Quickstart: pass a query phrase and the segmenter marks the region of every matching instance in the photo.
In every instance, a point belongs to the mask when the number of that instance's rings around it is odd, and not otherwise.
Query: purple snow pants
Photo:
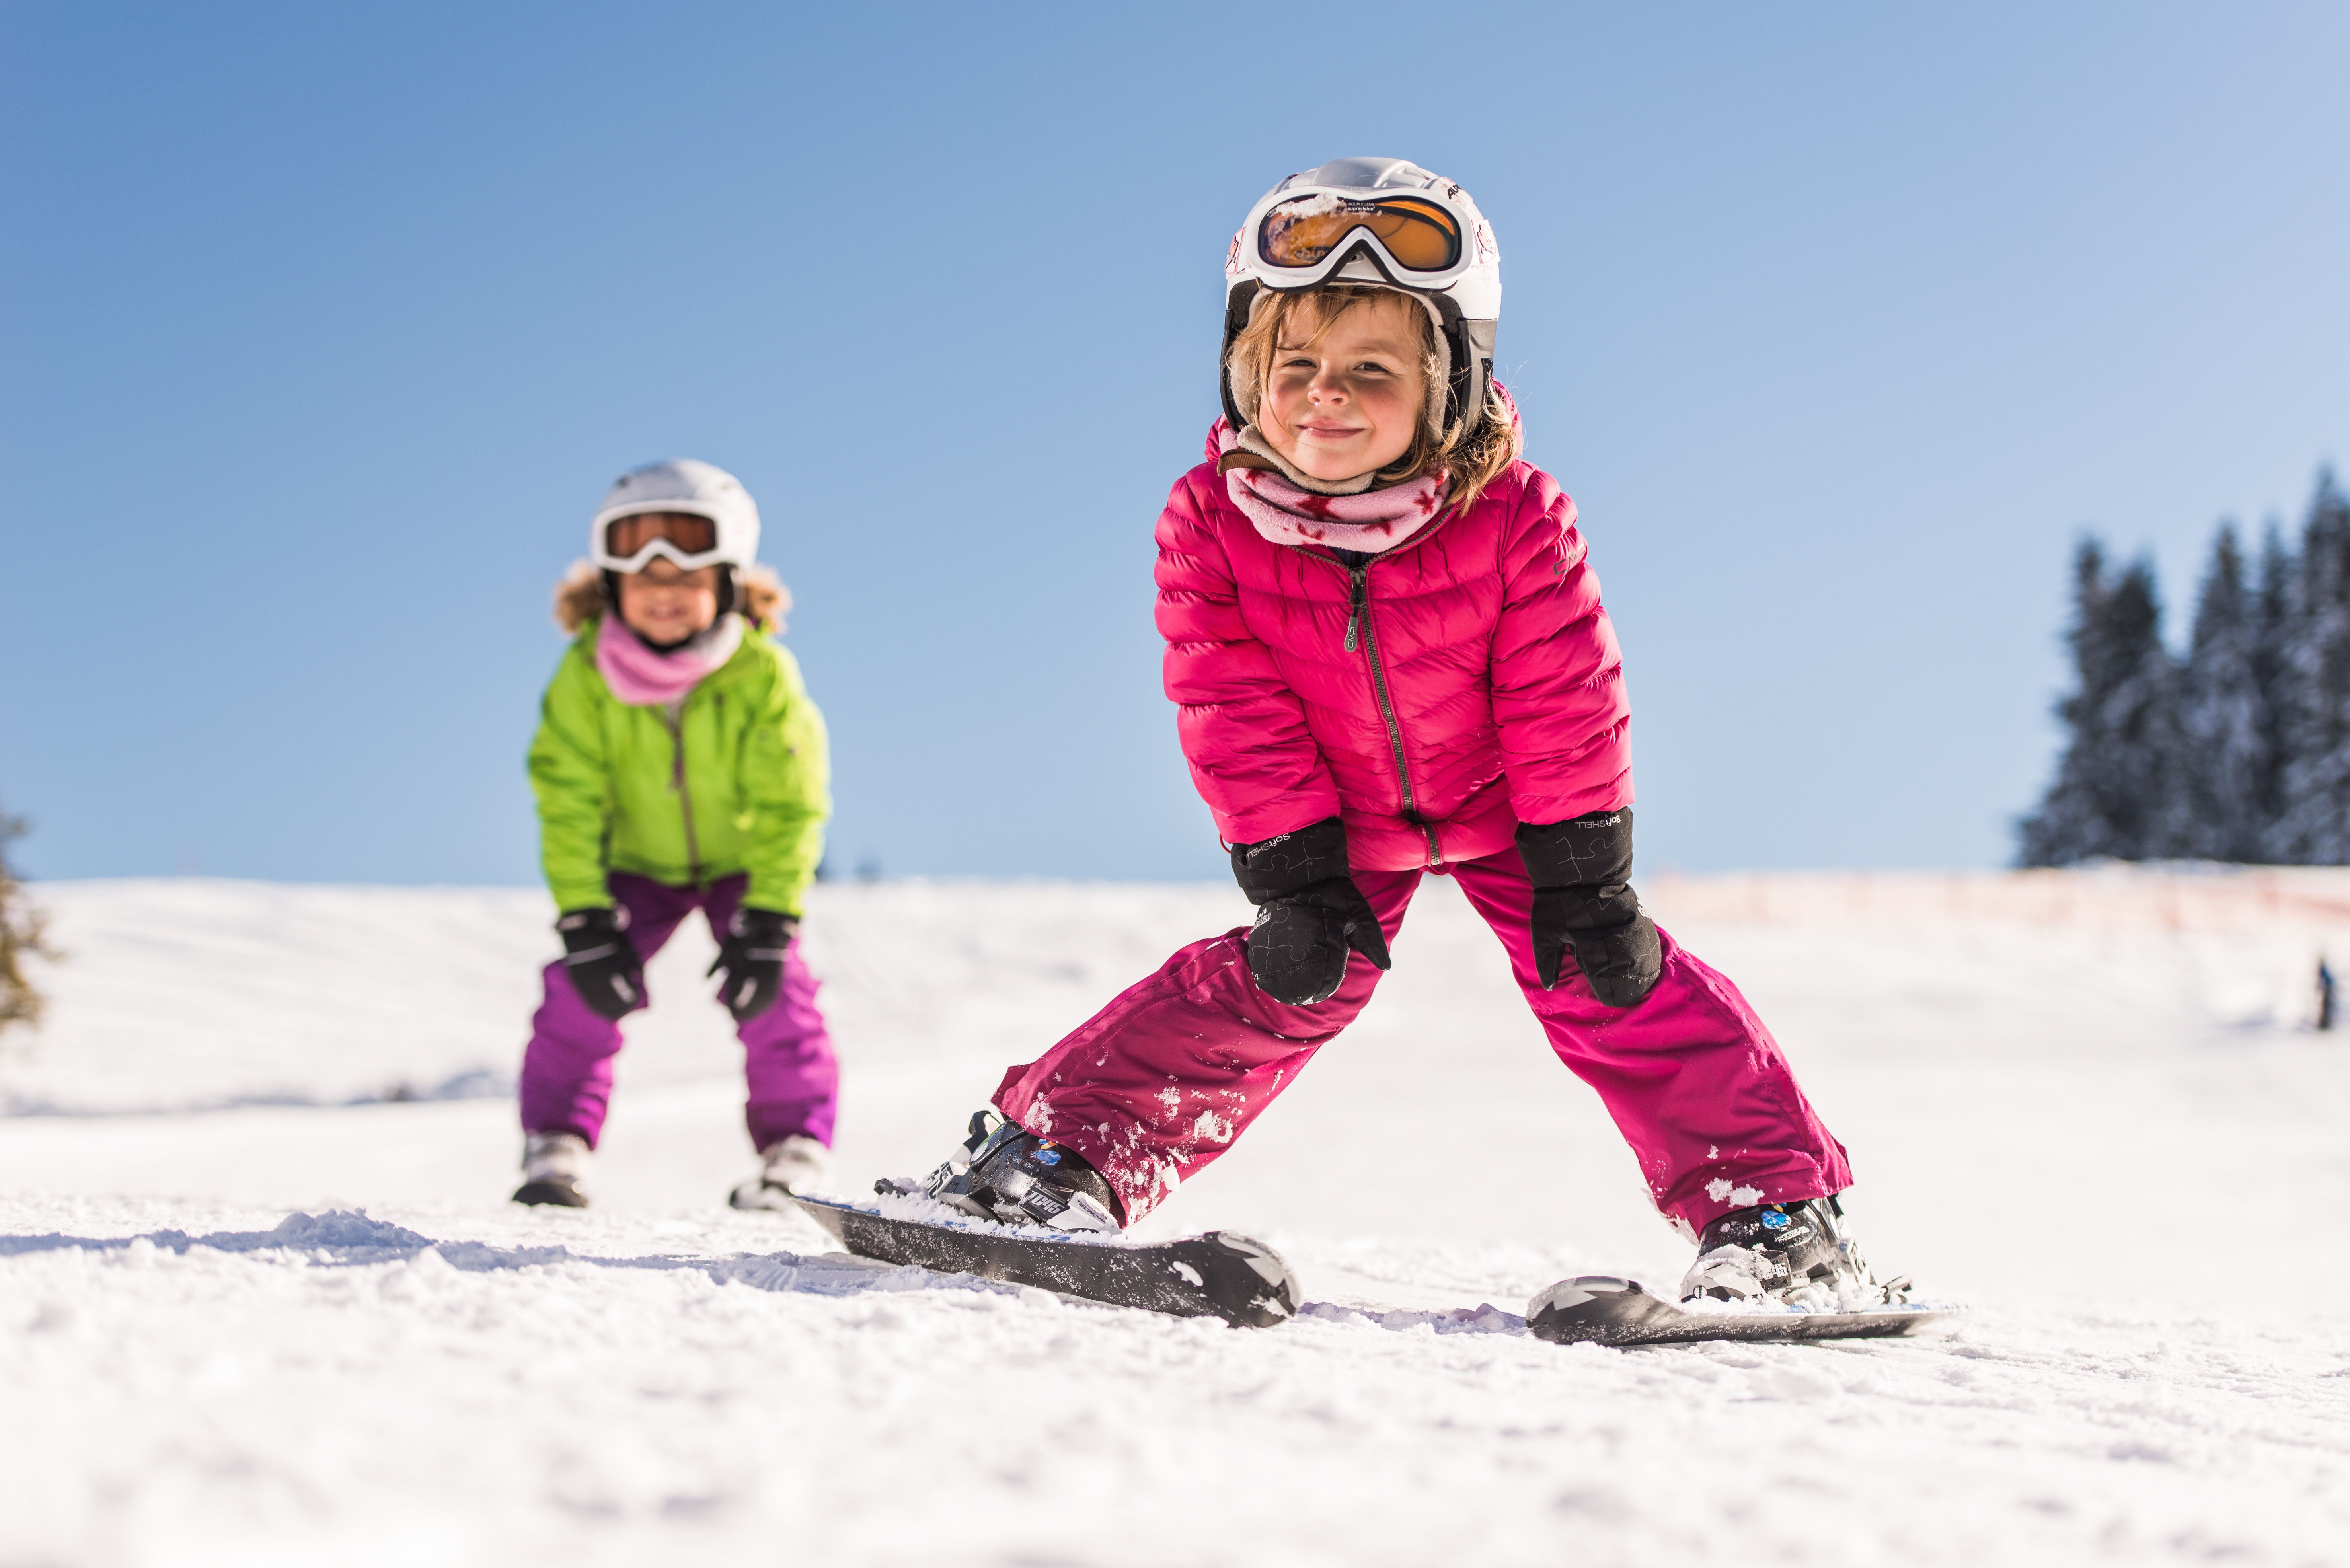
[[[1557,990],[1542,990],[1532,960],[1532,884],[1515,849],[1449,868],[1510,954],[1515,977],[1561,1061],[1596,1089],[1635,1153],[1659,1210],[1695,1230],[1731,1209],[1834,1194],[1851,1184],[1846,1152],[1814,1116],[1772,1036],[1733,985],[1661,933],[1665,961],[1659,984],[1638,1007],[1619,1011],[1598,1002],[1569,958]],[[1338,992],[1321,1003],[1295,1007],[1271,999],[1252,981],[1244,927],[1189,945],[1034,1063],[1010,1069],[995,1095],[996,1108],[1031,1132],[1069,1145],[1104,1174],[1123,1202],[1129,1224],[1149,1211],[1186,1177],[1214,1160],[1367,1002],[1381,972],[1355,954]],[[1355,871],[1354,877],[1392,942],[1422,871]]]
[[[833,1139],[838,1071],[825,1021],[816,1003],[818,983],[805,965],[795,938],[785,957],[781,992],[773,1007],[737,1026],[745,1051],[748,1094],[746,1123],[754,1147],[762,1149],[794,1134],[805,1134],[829,1147]],[[572,1132],[595,1146],[608,1109],[614,1057],[623,1044],[619,1024],[598,1016],[582,1002],[558,961],[544,970],[545,1001],[536,1015],[520,1081],[520,1116],[525,1132]],[[638,875],[616,871],[608,877],[608,891],[628,915],[627,933],[640,958],[650,961],[693,909],[702,909],[714,935],[724,931],[748,882],[742,874],[723,878],[702,889],[668,886]]]

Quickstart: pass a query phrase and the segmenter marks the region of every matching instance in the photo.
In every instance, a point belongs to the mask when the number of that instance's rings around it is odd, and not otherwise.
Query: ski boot
[[[1703,1299],[1758,1304],[1770,1303],[1814,1311],[1854,1310],[1889,1303],[1908,1283],[1906,1278],[1888,1286],[1876,1282],[1858,1246],[1844,1232],[1841,1207],[1834,1197],[1804,1199],[1736,1210],[1711,1220],[1700,1237],[1700,1254],[1681,1282],[1680,1298],[1684,1303]]]
[[[991,1112],[974,1113],[966,1139],[924,1182],[877,1185],[877,1191],[919,1191],[951,1208],[985,1220],[1066,1231],[1115,1232],[1120,1229],[1119,1206],[1107,1181],[1071,1148],[1039,1137]]]
[[[523,1164],[525,1181],[512,1196],[512,1201],[527,1205],[586,1208],[589,1202],[583,1184],[591,1153],[586,1140],[568,1132],[536,1132],[527,1134]]]
[[[830,1152],[821,1142],[806,1135],[791,1135],[761,1150],[761,1171],[732,1190],[729,1206],[738,1210],[788,1210],[792,1195],[819,1193],[828,1186],[831,1174]]]

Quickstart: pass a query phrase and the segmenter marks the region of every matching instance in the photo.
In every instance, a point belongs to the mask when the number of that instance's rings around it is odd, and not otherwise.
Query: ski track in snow
[[[0,1390],[0,1564],[781,1562],[1031,1568],[1560,1563],[1564,1561],[2350,1563],[2350,1251],[2330,1245],[2350,1200],[2350,1051],[2295,1027],[2296,988],[2324,931],[2053,929],[1992,919],[1666,922],[1753,996],[1857,1165],[1854,1222],[1881,1266],[1974,1306],[1952,1334],[1923,1341],[1612,1350],[1534,1342],[1517,1316],[1532,1291],[1570,1272],[1626,1271],[1669,1289],[1689,1252],[1645,1208],[1632,1166],[1588,1094],[1548,1057],[1482,929],[1448,887],[1423,895],[1375,1005],[1229,1156],[1151,1219],[1152,1235],[1229,1226],[1271,1241],[1299,1268],[1310,1305],[1280,1330],[1241,1331],[842,1257],[810,1223],[720,1206],[749,1160],[723,1016],[701,995],[708,940],[693,931],[652,968],[657,1012],[635,1022],[588,1213],[507,1206],[517,1137],[503,1098],[550,940],[536,895],[455,889],[302,888],[191,881],[44,886],[68,961],[45,971],[54,1023],[1,1064]],[[809,938],[847,1066],[841,1163],[851,1181],[931,1164],[1002,1072],[1192,937],[1246,915],[1222,888],[899,884],[818,889]]]

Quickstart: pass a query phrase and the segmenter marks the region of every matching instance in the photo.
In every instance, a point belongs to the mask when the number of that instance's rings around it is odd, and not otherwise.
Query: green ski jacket
[[[827,732],[789,650],[747,628],[736,653],[688,692],[674,716],[665,708],[625,705],[614,695],[596,665],[597,619],[578,631],[547,688],[528,763],[541,825],[543,869],[559,909],[610,906],[607,872],[627,870],[671,886],[700,886],[747,871],[744,905],[797,914],[822,853],[824,825],[830,813]]]

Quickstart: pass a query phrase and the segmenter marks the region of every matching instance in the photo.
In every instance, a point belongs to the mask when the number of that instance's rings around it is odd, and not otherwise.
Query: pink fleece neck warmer
[[[1274,470],[1235,467],[1225,473],[1228,496],[1267,541],[1284,545],[1317,545],[1376,555],[1398,546],[1424,528],[1441,510],[1449,477],[1441,469],[1395,485],[1347,494],[1326,494],[1307,491]],[[1242,446],[1238,434],[1221,420],[1218,428],[1218,451],[1227,453]]]
[[[663,706],[681,700],[700,680],[732,659],[742,639],[742,618],[732,613],[722,616],[714,625],[681,647],[666,652],[653,650],[626,627],[618,613],[609,613],[601,620],[595,649],[597,667],[616,697],[628,705]]]

